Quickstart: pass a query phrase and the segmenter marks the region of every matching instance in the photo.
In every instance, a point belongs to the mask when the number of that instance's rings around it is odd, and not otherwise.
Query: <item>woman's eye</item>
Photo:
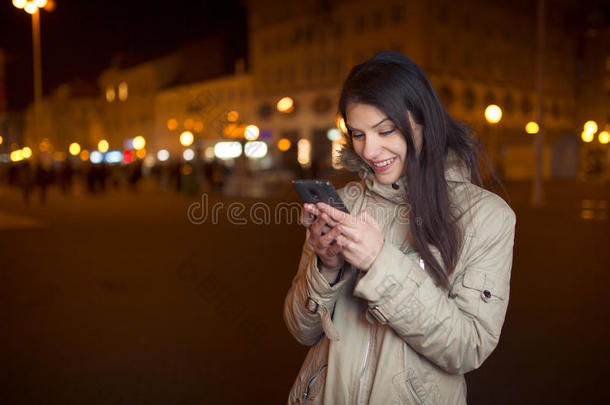
[[[392,130],[381,132],[379,133],[382,135],[389,135],[394,132],[394,129],[390,129]]]
[[[356,138],[360,138],[364,135],[360,133],[355,134],[357,133],[352,133],[351,136],[353,139]]]

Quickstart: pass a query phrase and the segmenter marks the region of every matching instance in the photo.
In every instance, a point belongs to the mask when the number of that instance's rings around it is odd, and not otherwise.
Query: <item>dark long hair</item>
[[[472,183],[481,186],[479,163],[480,144],[468,128],[451,117],[442,105],[424,72],[409,58],[397,52],[383,50],[364,63],[354,66],[343,84],[339,102],[340,113],[346,122],[346,108],[349,103],[361,103],[377,107],[390,118],[406,139],[407,153],[404,171],[407,180],[406,201],[410,204],[409,225],[415,247],[426,264],[426,270],[439,286],[450,289],[448,276],[454,271],[463,239],[463,232],[458,228],[456,219],[450,208],[449,192],[444,175],[446,156],[451,148],[470,171]],[[415,122],[423,127],[423,137],[419,158],[416,153],[412,129],[406,111],[411,113]],[[430,251],[428,244],[435,246],[439,251],[444,264],[444,269]],[[353,150],[350,132],[346,148]]]

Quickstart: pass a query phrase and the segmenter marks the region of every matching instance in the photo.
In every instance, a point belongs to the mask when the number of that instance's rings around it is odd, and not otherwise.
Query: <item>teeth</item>
[[[392,162],[394,158],[378,163],[374,163],[375,166],[378,167],[383,167],[388,165]]]

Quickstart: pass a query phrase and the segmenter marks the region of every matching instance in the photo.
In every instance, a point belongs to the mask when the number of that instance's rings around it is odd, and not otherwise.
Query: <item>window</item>
[[[356,20],[355,27],[356,34],[357,33],[363,33],[365,30],[365,19],[363,15],[359,15]]]
[[[391,19],[393,24],[400,24],[403,22],[404,18],[405,11],[404,10],[404,6],[400,4],[396,4],[391,7]]]

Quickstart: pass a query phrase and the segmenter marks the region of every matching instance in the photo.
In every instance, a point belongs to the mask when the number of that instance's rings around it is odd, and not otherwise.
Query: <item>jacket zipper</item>
[[[323,365],[320,369],[309,378],[307,385],[306,390],[303,397],[304,400],[308,399],[309,394],[310,390],[311,384],[316,377],[322,372],[327,365]]]
[[[360,403],[359,402],[359,398],[360,398],[363,387],[363,380],[365,376],[366,367],[368,362],[368,357],[370,349],[370,344],[372,327],[369,327],[368,329],[365,355],[363,361],[361,375],[360,375],[358,391],[356,399],[356,404]]]
[[[407,380],[407,387],[410,392],[416,401],[418,405],[422,405],[422,403],[413,386],[410,380]]]

